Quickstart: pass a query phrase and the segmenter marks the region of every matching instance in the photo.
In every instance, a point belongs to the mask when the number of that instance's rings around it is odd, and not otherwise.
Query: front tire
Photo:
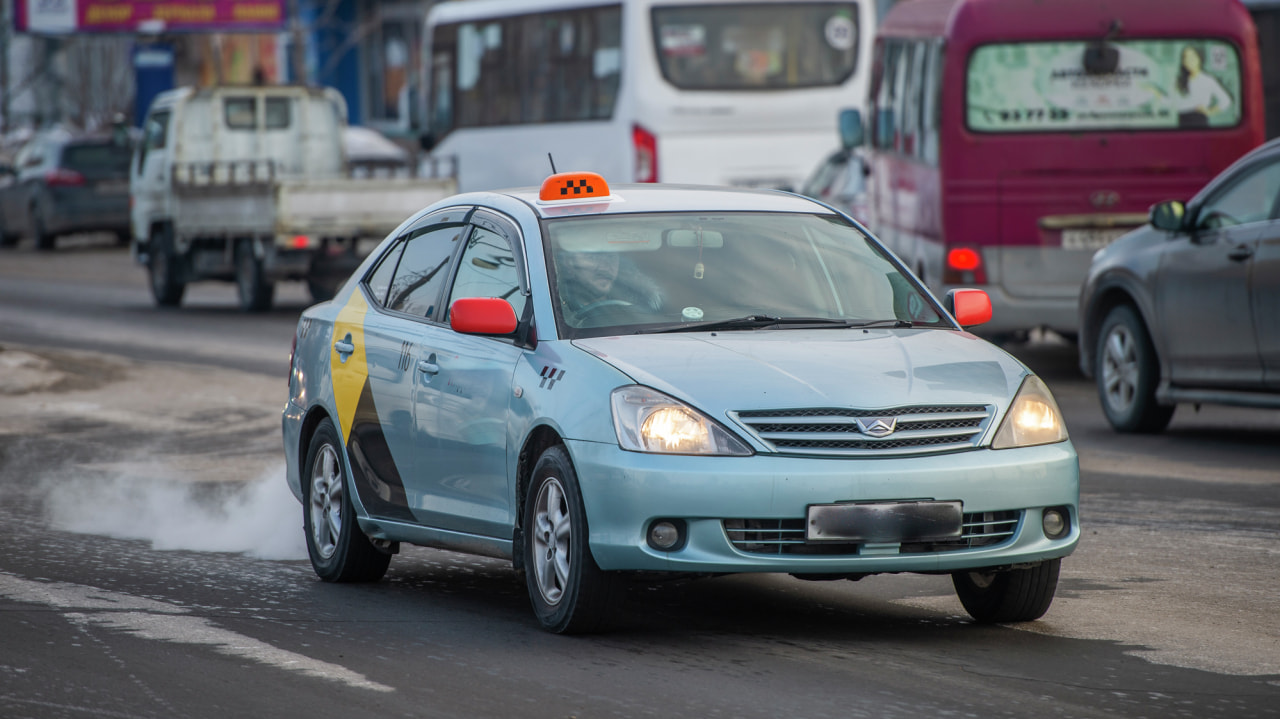
[[[310,442],[303,478],[304,529],[309,555],[314,571],[322,580],[330,582],[376,582],[385,575],[392,555],[378,549],[358,527],[342,460],[341,444],[332,421],[326,418],[319,425]]]
[[[589,535],[586,517],[576,473],[563,446],[553,446],[544,451],[535,465],[525,500],[523,513],[524,531],[523,555],[527,588],[535,614],[545,630],[561,634],[587,633],[602,628],[609,612],[618,605],[621,586],[620,576],[600,569],[591,554],[587,539]]]
[[[953,585],[965,610],[979,623],[1006,623],[1032,621],[1041,618],[1051,605],[1059,578],[1061,559],[1053,559],[1029,568],[987,572],[981,571],[956,572],[952,574]]]
[[[1120,432],[1154,433],[1162,431],[1169,423],[1176,407],[1158,404],[1155,396],[1160,374],[1159,362],[1146,327],[1134,308],[1128,305],[1120,305],[1110,311],[1099,329],[1096,345],[1095,374],[1098,392],[1103,411],[1113,428]]]

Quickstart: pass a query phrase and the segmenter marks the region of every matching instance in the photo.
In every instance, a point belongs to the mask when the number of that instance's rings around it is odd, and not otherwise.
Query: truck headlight
[[[752,454],[751,449],[712,419],[684,403],[650,388],[634,385],[616,388],[611,395],[612,415],[618,442],[623,449],[637,452],[700,455],[720,455],[743,456]]]
[[[1066,427],[1054,398],[1043,381],[1031,374],[1023,382],[994,437],[991,449],[1002,449],[1054,443],[1069,439]]]

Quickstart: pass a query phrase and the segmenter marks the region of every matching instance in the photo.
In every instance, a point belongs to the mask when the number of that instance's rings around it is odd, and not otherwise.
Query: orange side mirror
[[[512,307],[506,300],[499,298],[486,298],[475,297],[458,299],[450,306],[449,315],[450,326],[455,331],[467,334],[490,335],[509,335],[517,329],[518,321]]]
[[[949,308],[959,324],[965,328],[984,324],[992,319],[992,307],[990,299],[985,291],[978,289],[956,289],[948,292],[948,302]]]

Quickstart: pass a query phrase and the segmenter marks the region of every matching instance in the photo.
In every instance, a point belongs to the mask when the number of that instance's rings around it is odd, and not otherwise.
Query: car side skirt
[[[511,560],[514,556],[513,543],[511,539],[503,539],[427,527],[381,518],[359,517],[358,522],[362,531],[372,539],[394,541],[470,554]]]

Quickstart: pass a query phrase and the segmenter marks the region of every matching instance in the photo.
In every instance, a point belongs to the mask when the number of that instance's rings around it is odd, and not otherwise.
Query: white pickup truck
[[[296,86],[247,87],[179,88],[159,95],[150,107],[130,172],[132,246],[135,259],[149,270],[152,293],[158,306],[179,305],[188,282],[210,279],[236,282],[241,310],[261,311],[271,307],[276,280],[304,280],[317,301],[328,298],[374,245],[414,212],[457,191],[453,177],[353,177],[343,143],[347,105],[333,89]]]

